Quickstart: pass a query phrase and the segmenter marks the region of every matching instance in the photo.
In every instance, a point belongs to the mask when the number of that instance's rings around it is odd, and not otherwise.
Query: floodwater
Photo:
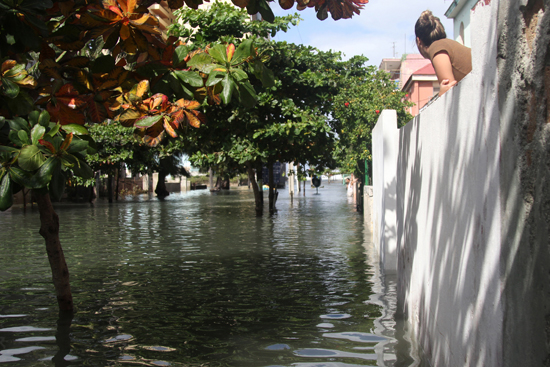
[[[288,366],[307,367],[407,366],[418,363],[409,353],[410,347],[393,317],[395,306],[395,282],[386,280],[367,253],[369,247],[365,241],[362,215],[354,211],[341,184],[327,182],[317,195],[312,188],[291,200],[286,190],[280,191],[276,214],[255,218],[253,194],[246,189],[214,194],[204,190],[171,195],[164,202],[151,197],[128,198],[113,204],[62,204],[55,206],[60,218],[62,243],[69,268],[76,312],[73,318],[59,317],[44,244],[38,233],[39,219],[37,210],[15,208],[0,215],[0,362],[8,366],[215,366],[270,367]]]

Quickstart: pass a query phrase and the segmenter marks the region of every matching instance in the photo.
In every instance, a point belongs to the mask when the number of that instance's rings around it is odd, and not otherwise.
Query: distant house
[[[445,14],[446,18],[453,19],[454,40],[466,46],[471,48],[471,38],[470,31],[471,33],[470,21],[471,9],[474,7],[478,0],[453,0],[452,4],[449,7]]]
[[[169,6],[166,0],[160,2],[152,5],[148,8],[149,12],[157,18],[159,22],[159,27],[165,37],[167,37],[166,35],[167,29],[172,23],[176,21],[176,19],[171,8]]]
[[[427,65],[413,72],[407,80],[402,89],[407,94],[405,99],[414,103],[415,105],[409,108],[408,112],[415,116],[420,112],[418,111],[431,100],[433,96],[439,93],[439,83],[432,64],[429,62]]]
[[[407,92],[406,100],[415,103],[415,106],[409,108],[409,112],[415,117],[418,112],[435,94],[439,93],[439,84],[432,65],[430,61],[419,54],[406,54],[402,59],[388,58],[382,60],[379,69],[390,73],[390,78],[395,81],[398,89]]]

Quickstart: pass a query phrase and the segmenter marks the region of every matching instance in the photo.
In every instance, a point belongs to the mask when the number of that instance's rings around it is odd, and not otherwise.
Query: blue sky
[[[286,33],[281,32],[273,39],[277,41],[282,41],[313,46],[323,51],[340,51],[344,54],[343,59],[348,59],[355,55],[363,55],[369,58],[369,64],[378,66],[383,58],[393,57],[395,44],[396,57],[401,57],[403,53],[417,53],[414,34],[414,25],[421,12],[428,9],[441,19],[446,30],[448,38],[453,38],[452,20],[447,19],[444,14],[451,4],[453,0],[371,0],[361,11],[361,15],[356,15],[351,19],[343,19],[335,21],[329,16],[324,22],[317,19],[314,9],[309,9],[299,12],[295,8],[285,11],[275,4],[272,7],[276,16],[297,12],[303,19],[297,27],[293,27]]]

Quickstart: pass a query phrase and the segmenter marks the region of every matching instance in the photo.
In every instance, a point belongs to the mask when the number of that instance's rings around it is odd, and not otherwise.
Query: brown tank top
[[[454,76],[457,81],[459,81],[472,70],[471,49],[451,39],[443,39],[432,42],[428,49],[429,58],[433,61],[434,56],[438,53],[445,52],[449,55]]]

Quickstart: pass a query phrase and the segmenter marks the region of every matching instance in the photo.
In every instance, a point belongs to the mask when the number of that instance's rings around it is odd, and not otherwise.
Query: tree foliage
[[[411,119],[411,115],[406,112],[405,108],[408,104],[404,101],[405,93],[398,90],[397,86],[394,81],[390,80],[389,74],[383,71],[376,70],[374,66],[365,66],[367,59],[363,57],[355,57],[346,62],[342,77],[345,84],[334,97],[333,119],[332,124],[339,136],[337,148],[335,154],[339,166],[346,172],[354,173],[359,177],[365,177],[365,161],[370,166],[371,159],[372,131],[383,109],[393,109],[397,111],[398,121],[401,127]]]

